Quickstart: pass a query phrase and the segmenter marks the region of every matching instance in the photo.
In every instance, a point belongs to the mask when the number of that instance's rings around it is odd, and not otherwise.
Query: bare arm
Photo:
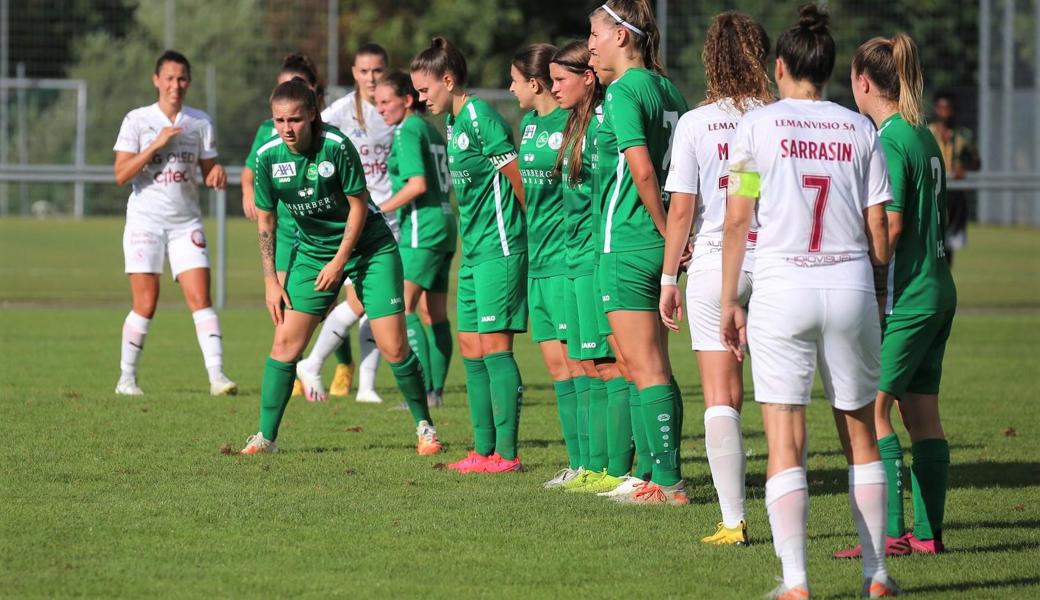
[[[159,133],[156,138],[147,148],[135,154],[129,152],[115,151],[114,174],[118,185],[124,185],[131,180],[146,167],[160,149],[164,147],[173,137],[181,133],[184,129],[177,127],[164,127]]]
[[[746,337],[746,316],[743,309],[739,304],[738,291],[738,282],[746,250],[746,241],[752,218],[756,199],[748,196],[730,194],[727,199],[726,215],[723,230],[722,269],[722,282],[721,301],[722,305],[721,332],[723,343],[739,360],[743,360]]]
[[[647,210],[652,220],[662,237],[665,237],[666,229],[666,216],[661,195],[660,186],[656,170],[651,160],[647,146],[633,146],[624,151],[625,159],[640,198]]]
[[[866,225],[866,233],[868,240],[870,258],[873,265],[879,266],[888,264],[891,257],[889,237],[890,233],[887,214],[884,203],[869,206],[864,212],[864,217]]]
[[[252,168],[246,167],[242,170],[241,178],[242,206],[244,215],[249,219],[255,221],[258,219],[258,213],[255,204],[254,181],[254,174]]]
[[[502,166],[499,170],[509,181],[520,204],[522,209],[526,210],[524,191],[522,180],[519,169],[517,160],[511,160],[510,162]]]
[[[659,301],[659,311],[662,321],[669,330],[679,331],[678,323],[683,317],[682,299],[677,283],[678,272],[681,268],[685,252],[689,246],[689,236],[696,207],[697,198],[695,194],[672,192],[671,197],[671,205],[667,215],[664,258],[662,269],[661,291]]]
[[[390,213],[409,204],[427,192],[426,176],[418,175],[409,178],[404,186],[388,200],[378,207],[384,213]]]
[[[284,321],[284,308],[291,308],[288,297],[282,285],[279,283],[275,267],[275,257],[277,216],[276,212],[257,209],[258,240],[265,287],[265,303],[276,327]]]
[[[209,187],[216,189],[224,189],[226,185],[227,179],[226,173],[224,169],[218,162],[216,158],[210,159],[202,159],[199,161],[203,176],[204,183]]]
[[[903,219],[903,214],[900,212],[890,211],[886,211],[888,223],[888,243],[890,251],[893,251],[896,247],[902,231]]]

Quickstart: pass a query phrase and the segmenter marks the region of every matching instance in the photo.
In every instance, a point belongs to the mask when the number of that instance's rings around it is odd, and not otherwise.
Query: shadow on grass
[[[1006,529],[1010,530],[1023,529],[1040,529],[1040,520],[1032,519],[1025,520],[989,521],[969,522],[969,523],[954,521],[944,523],[944,530],[969,530],[981,528],[994,529]]]
[[[974,590],[1034,586],[1040,584],[1040,577],[1020,577],[1022,578],[1000,579],[927,585],[907,588],[906,592],[964,592]]]

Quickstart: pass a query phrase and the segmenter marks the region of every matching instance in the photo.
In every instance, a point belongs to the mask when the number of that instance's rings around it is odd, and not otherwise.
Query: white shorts
[[[881,331],[876,298],[873,293],[856,290],[800,289],[763,291],[760,286],[753,294],[750,303],[747,331],[752,360],[752,371],[756,402],[804,405],[809,403],[817,363],[825,395],[834,408],[845,411],[861,409],[875,399],[879,383]]]
[[[164,257],[168,254],[173,278],[176,280],[180,273],[197,268],[210,268],[207,245],[201,219],[173,227],[164,227],[157,225],[128,222],[124,229],[123,244],[126,273],[163,273]]]
[[[722,274],[720,270],[701,270],[689,273],[686,285],[686,308],[691,334],[693,351],[727,351],[720,339],[721,295]],[[741,306],[746,305],[751,294],[752,286],[752,274],[742,270],[738,283],[738,296]]]

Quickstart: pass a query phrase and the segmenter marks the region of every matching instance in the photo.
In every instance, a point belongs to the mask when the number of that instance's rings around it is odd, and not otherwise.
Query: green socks
[[[606,418],[608,463],[607,468],[608,474],[615,477],[620,477],[628,473],[632,467],[634,452],[631,416],[629,406],[629,399],[630,393],[628,384],[621,376],[606,382],[607,402],[607,413]]]
[[[353,362],[351,343],[350,336],[348,331],[339,347],[335,350],[335,354],[338,364],[352,364]]]
[[[463,358],[464,367],[466,372],[466,384],[471,422],[474,434],[474,451],[483,456],[489,456],[494,452],[496,439],[489,374],[484,359]]]
[[[675,428],[676,432],[676,445],[678,446],[681,442],[681,434],[683,430],[684,422],[684,405],[681,390],[673,375],[670,381],[670,383],[673,389],[676,407],[677,420],[677,424]]]
[[[513,354],[510,350],[486,355],[484,360],[490,380],[490,385],[495,427],[495,451],[506,460],[514,460],[517,455],[517,440],[522,394],[522,380]]]
[[[932,540],[941,536],[950,460],[949,445],[945,439],[926,439],[912,444],[911,448],[912,460],[911,473],[913,489],[914,521],[914,535],[921,540]]]
[[[553,385],[557,400],[558,413],[563,437],[568,457],[569,468],[576,470],[581,464],[578,440],[577,409],[577,401],[574,382],[573,378],[568,380],[554,382]]]
[[[893,433],[878,440],[878,446],[886,474],[887,482],[887,536],[895,538],[902,536],[905,530],[905,525],[903,505],[903,451],[898,436]]]
[[[296,363],[285,363],[268,357],[265,364],[261,388],[259,429],[264,438],[270,441],[276,440],[280,423],[291,394],[296,375],[295,370]]]
[[[446,378],[453,351],[453,341],[450,323],[449,320],[437,323],[433,323],[430,328],[432,335],[432,344],[428,344],[430,370],[425,372],[429,375],[432,390],[442,392]]]
[[[636,464],[632,475],[645,480],[649,480],[651,476],[653,461],[651,457],[649,443],[647,439],[647,428],[644,423],[644,417],[642,407],[642,402],[639,392],[634,383],[628,383],[629,391],[629,405],[632,431],[636,455]]]
[[[576,394],[577,416],[578,440],[580,457],[579,460],[579,466],[587,468],[589,463],[589,392],[590,380],[588,376],[582,375],[574,379]]]
[[[651,386],[639,391],[647,439],[653,463],[651,481],[662,486],[669,486],[678,483],[681,478],[678,451],[680,435],[678,412],[676,405],[675,391],[671,383]]]
[[[422,368],[422,373],[426,376],[425,387],[425,391],[433,391],[432,380],[430,376],[432,372],[426,330],[418,315],[414,313],[406,315],[405,319],[407,340],[412,351],[417,357],[418,361]]]
[[[396,363],[389,363],[398,385],[416,425],[423,420],[433,425],[426,399],[426,387],[420,362],[415,352],[411,352],[404,361]]]
[[[589,461],[587,467],[590,471],[599,472],[607,468],[608,464],[608,433],[607,429],[608,407],[608,397],[605,382],[598,378],[590,378],[589,385],[589,410],[588,414],[589,446]]]

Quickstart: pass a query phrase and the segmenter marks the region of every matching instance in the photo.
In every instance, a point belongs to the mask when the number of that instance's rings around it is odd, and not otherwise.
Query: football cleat
[[[864,598],[869,598],[874,599],[899,597],[902,593],[902,591],[892,578],[886,576],[884,581],[878,581],[870,579],[864,580],[863,587],[860,596]]]
[[[714,545],[748,545],[749,541],[747,533],[747,527],[746,522],[742,520],[737,527],[731,528],[726,527],[723,522],[719,522],[717,526],[717,531],[712,535],[701,538],[703,543]]]
[[[768,600],[811,600],[811,594],[807,585],[803,584],[798,585],[788,588],[781,580],[778,585],[769,593],[764,597]]]
[[[417,446],[417,453],[420,455],[432,455],[441,452],[442,446],[437,437],[435,428],[425,420],[421,420],[417,427],[417,435],[418,439]]]
[[[620,484],[611,491],[598,493],[598,496],[611,498],[631,493],[636,487],[645,484],[646,482],[638,477],[630,476],[625,476],[620,478],[623,482]]]
[[[579,474],[579,470],[567,467],[559,470],[553,478],[543,483],[543,487],[547,489],[558,488],[562,486],[569,481],[575,478]]]
[[[626,477],[617,477],[604,473],[601,477],[594,481],[588,483],[580,489],[572,491],[584,493],[593,493],[599,495],[611,492],[626,482]]]
[[[294,382],[291,394],[291,397],[295,397],[302,396],[304,392],[303,391],[303,387],[301,382],[298,378]]]
[[[373,389],[369,390],[358,390],[356,397],[356,401],[360,403],[371,403],[376,404],[384,402],[379,394]]]
[[[563,484],[560,489],[567,490],[584,486],[588,481],[589,478],[598,474],[598,472],[589,471],[583,467],[579,467],[575,476]]]
[[[637,486],[629,493],[616,496],[612,499],[623,504],[658,505],[656,504],[689,505],[689,500],[686,494],[684,482],[680,481],[672,486],[664,486],[651,482],[645,482],[644,485]]]
[[[904,536],[910,547],[912,553],[917,554],[939,554],[945,552],[945,548],[942,539],[941,533],[937,534],[935,538],[930,540],[922,540],[914,535],[911,531]]]
[[[483,464],[480,472],[492,474],[512,472],[520,473],[524,471],[523,466],[518,456],[510,460],[504,458],[496,452],[486,459]]]
[[[300,361],[296,366],[296,371],[297,381],[300,382],[303,389],[303,394],[307,401],[312,402],[324,402],[328,400],[328,395],[325,390],[321,378],[320,371],[313,369],[309,361]]]
[[[460,473],[470,473],[483,472],[483,465],[490,459],[471,450],[463,459],[447,465],[447,468],[454,470]]]
[[[908,540],[908,534],[895,538],[885,535],[886,551],[886,557],[895,557],[907,555],[911,553],[911,546]],[[832,556],[838,559],[857,559],[862,557],[862,546],[858,544],[855,547],[845,550],[834,552]]]
[[[277,453],[278,449],[276,443],[266,439],[260,431],[258,433],[250,436],[247,440],[246,447],[241,450],[240,454],[245,455],[249,455],[265,453]]]
[[[143,395],[143,392],[137,383],[135,377],[121,376],[115,388],[114,393],[118,395],[137,396]]]
[[[429,408],[439,408],[443,406],[443,396],[442,392],[435,391],[427,392],[427,404]]]
[[[340,397],[345,397],[349,395],[352,386],[354,375],[354,366],[351,362],[347,364],[337,364],[332,382],[329,389],[329,395]]]

